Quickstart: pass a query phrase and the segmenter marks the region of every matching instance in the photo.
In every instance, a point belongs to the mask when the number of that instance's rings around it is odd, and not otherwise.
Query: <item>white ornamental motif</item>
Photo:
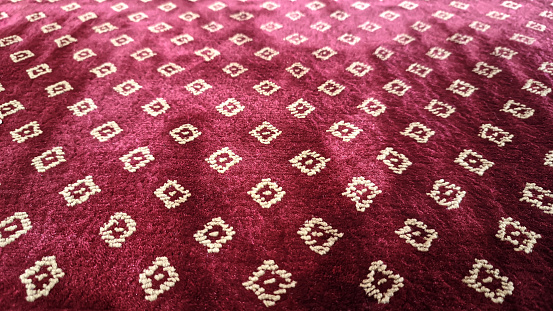
[[[136,230],[136,222],[129,216],[125,213],[119,212],[111,216],[109,221],[100,228],[100,235],[103,240],[107,243],[109,247],[120,248],[127,238],[131,236]]]
[[[26,299],[28,302],[32,302],[43,296],[47,296],[52,289],[65,274],[62,269],[58,268],[55,256],[47,256],[35,262],[35,265],[26,270],[20,277],[21,282],[26,286]],[[42,288],[37,288],[35,280],[42,283]]]
[[[139,281],[146,294],[145,299],[149,301],[153,301],[157,299],[159,295],[167,291],[174,286],[177,281],[179,281],[179,276],[174,267],[170,265],[167,257],[157,257],[155,261],[152,261],[153,265],[144,270],[139,276]],[[158,289],[152,288],[153,283],[151,277],[152,277],[158,282],[165,279],[165,281],[161,284],[160,284]]]
[[[329,132],[336,137],[341,139],[346,142],[348,142],[355,138],[358,134],[362,132],[363,130],[348,122],[346,122],[342,120],[342,121],[333,124],[327,131],[328,132]]]
[[[64,153],[61,147],[55,147],[51,149],[32,159],[32,165],[36,168],[38,172],[44,172],[49,169],[54,167],[66,161],[64,157]]]
[[[294,167],[299,168],[301,172],[311,176],[315,175],[319,172],[326,167],[326,163],[330,161],[330,159],[325,158],[316,152],[309,150],[305,150],[297,156],[290,160],[289,161]]]
[[[379,116],[380,115],[385,112],[386,108],[386,106],[376,99],[371,97],[371,98],[366,99],[361,105],[357,106],[357,108],[362,110],[366,112],[366,113],[375,117]]]
[[[124,164],[124,168],[130,172],[134,173],[139,169],[155,159],[151,154],[149,149],[146,145],[145,147],[140,147],[119,158]]]
[[[466,193],[465,191],[462,191],[460,187],[454,184],[447,182],[443,179],[439,179],[441,180],[436,180],[433,186],[433,190],[426,194],[435,200],[437,204],[447,207],[448,210],[453,209],[459,208],[460,204]]]
[[[387,266],[380,260],[371,263],[366,280],[365,278],[360,285],[368,296],[377,300],[379,304],[385,304],[389,303],[390,298],[393,297],[394,293],[404,286],[404,279],[398,274],[393,274],[393,271],[387,269]],[[391,286],[384,293],[378,287],[388,282],[392,282]]]
[[[377,156],[377,160],[381,160],[385,164],[387,165],[390,170],[397,174],[401,174],[412,164],[406,156],[396,151],[392,147],[388,147],[380,152],[381,153]]]
[[[192,141],[198,137],[202,134],[197,128],[190,124],[185,124],[181,126],[170,131],[170,135],[180,144],[185,144]]]
[[[523,251],[526,253],[531,253],[534,246],[537,242],[537,238],[541,238],[541,235],[534,232],[521,225],[518,221],[514,221],[511,217],[506,218],[502,218],[499,222],[499,229],[496,235],[501,241],[507,241],[515,246],[514,251]],[[508,226],[513,228],[507,231]]]
[[[538,208],[542,210],[547,214],[553,214],[553,193],[551,190],[545,189],[539,186],[534,183],[527,183],[522,193],[523,195],[520,199],[521,202],[526,202],[531,203],[531,205]]]
[[[283,133],[270,123],[266,121],[263,122],[263,123],[251,131],[249,133],[256,138],[263,144],[269,144],[281,134],[281,133]]]
[[[349,197],[352,201],[356,203],[356,207],[357,211],[361,212],[365,212],[366,208],[369,208],[372,203],[374,198],[379,194],[382,193],[374,183],[368,180],[361,176],[362,177],[353,177],[352,182],[348,184],[347,190],[341,194],[344,196]]]
[[[260,204],[262,208],[268,208],[282,200],[283,196],[287,193],[276,183],[269,178],[264,179],[249,191],[247,192],[252,198],[256,202]]]
[[[414,139],[419,143],[427,143],[429,138],[435,134],[435,132],[427,127],[423,124],[418,122],[413,122],[402,132],[399,133],[403,135],[410,137]]]
[[[337,229],[334,229],[324,221],[320,218],[313,218],[310,220],[306,221],[302,227],[297,232],[304,241],[306,245],[308,245],[311,250],[321,255],[325,255],[335,243],[339,238],[343,237],[343,233],[339,233]],[[326,240],[323,239],[327,236]],[[318,240],[321,239],[322,241]]]
[[[232,240],[232,236],[236,233],[231,226],[227,224],[219,217],[217,218],[213,218],[211,221],[204,225],[204,229],[198,230],[194,235],[195,240],[208,248],[208,253],[218,253],[225,243]],[[220,230],[216,229],[219,226]],[[212,237],[215,240],[211,240]]]
[[[83,203],[89,199],[89,197],[97,193],[101,192],[101,190],[93,181],[92,176],[86,176],[86,178],[78,181],[65,187],[63,191],[59,193],[64,197],[68,204],[68,206],[74,206]]]
[[[449,117],[451,114],[455,112],[455,108],[452,106],[446,103],[444,103],[435,99],[434,99],[425,107],[425,109],[436,115],[440,117],[445,118]]]
[[[547,166],[553,167],[553,149],[546,154],[546,155],[544,159],[544,165]]]
[[[506,146],[505,143],[511,142],[514,135],[490,124],[483,124],[480,128],[480,132],[479,134],[481,138],[487,139],[495,143],[500,147]]]
[[[254,271],[252,276],[248,277],[248,281],[241,284],[248,290],[251,290],[257,295],[259,300],[262,300],[266,307],[274,306],[276,302],[280,300],[282,295],[286,294],[288,288],[294,288],[297,282],[290,279],[292,275],[285,270],[280,269],[273,260],[265,260],[263,264],[257,268],[257,271]],[[265,288],[264,285],[274,284],[278,282],[278,288],[272,292],[268,292]],[[264,281],[260,282],[262,278]]]
[[[526,119],[534,115],[535,110],[531,108],[530,108],[524,104],[516,102],[512,100],[510,100],[505,103],[503,107],[500,111],[510,113],[514,116],[521,119]]]
[[[28,217],[27,213],[23,212],[17,212],[12,216],[8,217],[0,222],[0,247],[4,247],[13,242],[22,235],[27,233],[32,227],[30,219]],[[19,226],[16,221],[17,221],[21,224]]]
[[[169,209],[178,207],[181,204],[187,201],[187,200],[191,195],[189,191],[184,189],[184,187],[178,184],[176,180],[168,180],[164,185],[157,189],[154,193],[165,205]]]
[[[213,153],[209,158],[204,159],[211,165],[209,166],[214,169],[221,174],[226,172],[229,168],[238,163],[243,159],[227,147],[225,147]]]
[[[465,149],[457,158],[454,162],[457,163],[466,169],[479,175],[482,176],[487,169],[491,168],[494,164],[494,162],[486,160],[479,154],[469,149]]]
[[[508,277],[502,276],[501,277],[499,269],[496,269],[484,259],[475,259],[476,263],[473,265],[473,269],[469,271],[471,273],[463,279],[463,282],[467,284],[469,287],[473,288],[478,292],[483,293],[486,297],[491,299],[495,303],[502,303],[507,295],[512,295],[514,288],[513,282],[509,281]],[[486,285],[490,284],[496,280],[495,286],[488,287]],[[484,276],[480,276],[480,273],[485,274]],[[491,288],[497,288],[494,290]]]
[[[405,226],[395,231],[395,233],[399,235],[399,237],[405,239],[407,243],[413,246],[418,250],[426,253],[429,249],[433,240],[438,238],[438,233],[433,229],[428,229],[426,224],[416,219],[408,219],[404,222]]]

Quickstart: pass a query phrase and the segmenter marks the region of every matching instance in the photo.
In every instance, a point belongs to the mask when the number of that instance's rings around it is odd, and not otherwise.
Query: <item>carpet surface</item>
[[[553,84],[553,5],[547,1],[387,1],[105,0],[1,1],[0,17],[0,310],[70,309],[77,310],[384,310],[553,310],[553,113],[551,88]]]

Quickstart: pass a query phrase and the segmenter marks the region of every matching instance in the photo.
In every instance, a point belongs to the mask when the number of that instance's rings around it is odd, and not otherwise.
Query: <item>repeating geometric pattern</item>
[[[7,310],[54,309],[189,310],[365,310],[389,303],[391,309],[486,309],[549,310],[553,304],[553,178],[553,61],[552,50],[553,4],[547,1],[303,0],[6,0],[0,3],[0,202],[0,303]]]

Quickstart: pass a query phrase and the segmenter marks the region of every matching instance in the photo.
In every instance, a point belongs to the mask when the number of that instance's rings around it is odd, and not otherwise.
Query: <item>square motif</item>
[[[178,46],[189,43],[190,42],[194,40],[194,39],[191,35],[187,34],[182,34],[171,39],[171,42]]]
[[[90,72],[95,74],[97,78],[101,78],[113,73],[115,73],[117,70],[114,64],[112,63],[105,63],[101,65],[90,70]]]
[[[328,24],[321,21],[319,21],[314,24],[313,24],[309,27],[315,30],[322,32],[324,32],[331,28],[331,25]]]
[[[373,32],[381,28],[381,26],[375,23],[368,21],[358,26],[358,28],[360,28],[366,31]]]
[[[455,112],[455,108],[452,106],[448,104],[442,102],[435,99],[434,99],[424,108],[435,115],[436,115],[440,117],[445,118],[449,117],[451,114]]]
[[[229,98],[224,102],[217,106],[216,107],[217,111],[225,116],[230,117],[234,116],[235,115],[244,110],[245,106],[243,106],[240,102],[233,98]]]
[[[156,55],[158,55],[149,48],[146,48],[139,50],[131,54],[132,57],[138,61],[142,61],[149,58],[154,56]]]
[[[170,135],[180,144],[185,144],[192,141],[198,137],[202,134],[197,128],[190,124],[185,124],[181,126],[170,131]]]
[[[156,160],[151,154],[149,149],[146,145],[146,147],[140,147],[136,149],[121,157],[120,159],[124,164],[124,169],[132,173],[136,172],[136,171],[150,162]]]
[[[128,5],[124,3],[118,3],[118,4],[111,6],[112,10],[117,11],[115,12],[120,12],[124,10],[128,9]]]
[[[425,66],[421,65],[417,63],[413,63],[408,67],[406,71],[409,72],[413,73],[421,77],[425,78],[432,70],[432,69]]]
[[[355,62],[346,68],[346,72],[347,71],[358,77],[362,77],[367,74],[371,69],[372,71],[372,67],[363,63],[359,62]]]
[[[451,91],[456,94],[466,97],[470,96],[475,90],[479,89],[475,87],[470,84],[465,82],[458,79],[452,83],[447,89],[447,90]]]
[[[316,152],[310,150],[306,150],[288,161],[293,165],[291,166],[298,168],[301,172],[306,174],[309,176],[313,176],[320,172],[320,171],[326,167],[326,163],[331,160],[322,156]]]
[[[116,122],[112,121],[109,122],[104,124],[92,130],[90,133],[93,137],[97,139],[101,142],[104,142],[115,136],[123,131]]]
[[[156,99],[149,103],[143,106],[142,107],[145,112],[154,117],[155,117],[164,113],[170,108],[165,99],[161,98],[156,98]]]
[[[23,105],[18,101],[17,100],[13,100],[11,101],[10,101],[0,105],[0,120],[1,120],[7,116],[10,115],[14,114],[19,111],[25,109]]]
[[[451,54],[450,52],[445,50],[441,48],[436,47],[432,47],[426,54],[428,56],[434,59],[443,60],[449,57]]]
[[[220,52],[212,48],[208,47],[204,47],[203,49],[193,52],[198,56],[199,56],[203,57],[205,61],[210,61],[214,59],[216,57],[220,55]]]
[[[210,32],[215,32],[223,28],[223,25],[220,24],[212,21],[213,22],[211,22],[207,24],[202,26],[202,28]]]
[[[174,4],[175,3],[170,2],[163,4],[157,7],[161,10],[165,12],[168,12],[178,7]]]
[[[468,26],[478,31],[483,32],[484,32],[490,28],[490,25],[478,21],[474,21]]]
[[[154,193],[164,204],[168,209],[176,208],[181,204],[187,201],[187,200],[191,195],[189,191],[184,189],[184,187],[178,184],[176,180],[168,180],[164,185],[157,189]]]
[[[327,94],[327,95],[334,96],[339,95],[345,88],[346,87],[337,83],[332,80],[328,80],[323,84],[318,87],[318,90]]]
[[[409,124],[409,126],[403,131],[399,133],[403,135],[410,137],[414,139],[419,143],[427,143],[429,138],[435,134],[435,132],[423,124],[418,122],[414,122]]]
[[[221,174],[226,172],[230,168],[238,163],[243,159],[237,155],[231,150],[227,146],[213,153],[209,158],[205,159],[211,167]]]
[[[296,78],[298,78],[298,79],[305,75],[310,69],[303,66],[301,63],[298,62],[293,64],[289,67],[285,69]]]
[[[281,189],[276,182],[270,181],[272,179],[268,178],[264,179],[249,191],[248,193],[254,201],[261,205],[262,208],[269,208],[273,205],[281,201],[286,192]]]
[[[295,102],[287,107],[287,108],[291,113],[294,117],[302,119],[306,117],[308,115],[313,111],[316,109],[311,104],[304,100],[304,99],[301,98]]]
[[[406,34],[399,34],[394,38],[394,42],[395,41],[403,45],[406,45],[410,43],[416,39]]]
[[[373,116],[376,117],[380,115],[385,112],[386,108],[387,107],[378,100],[374,98],[369,98],[364,101],[363,101],[361,105],[360,105],[356,107],[364,111],[368,114]]]
[[[64,157],[65,153],[63,152],[62,147],[55,147],[51,149],[34,158],[33,159],[31,164],[37,169],[37,171],[42,173],[66,161]]]
[[[73,112],[73,114],[79,117],[86,115],[87,113],[97,109],[97,107],[93,101],[93,100],[89,98],[85,98],[84,100],[80,101],[73,105],[67,107],[69,110]]]
[[[231,14],[230,17],[236,20],[241,22],[244,21],[248,20],[254,17],[252,13],[241,11],[243,12],[234,13],[236,14]]]
[[[148,27],[148,31],[149,30],[153,33],[159,33],[167,31],[174,28],[166,23],[162,22]]]
[[[180,72],[184,71],[185,69],[182,67],[173,63],[168,63],[158,68],[157,71],[161,73],[164,76],[169,77]]]
[[[142,12],[137,12],[139,13],[132,14],[127,16],[130,21],[134,22],[138,22],[147,18],[149,17],[146,14]]]
[[[248,70],[248,69],[237,63],[231,63],[229,64],[223,68],[223,71],[228,74],[232,77],[236,77]]]
[[[260,28],[261,29],[265,31],[270,32],[280,29],[283,27],[282,25],[275,22],[268,22],[268,23],[261,25]]]
[[[33,121],[21,127],[12,131],[10,131],[13,141],[17,142],[18,143],[22,143],[31,138],[38,136],[43,133],[38,122],[37,121]]]
[[[139,89],[143,87],[141,86],[132,79],[115,86],[113,89],[120,94],[124,96],[127,96],[139,90]]]
[[[227,7],[225,3],[218,1],[213,3],[207,7],[213,11],[219,11]]]
[[[342,121],[333,124],[326,132],[329,132],[334,136],[341,139],[346,142],[348,142],[356,138],[357,135],[363,131],[363,130],[348,122],[346,122],[342,120]]]
[[[308,40],[308,38],[302,35],[296,33],[285,37],[287,38],[283,39],[295,45],[298,45]]]
[[[479,154],[469,149],[465,149],[464,151],[460,153],[456,160],[454,162],[460,165],[466,169],[479,175],[479,176],[483,176],[484,172],[488,169],[492,167],[494,163],[485,159]]]
[[[208,84],[202,79],[199,79],[185,86],[186,89],[194,95],[199,95],[201,94],[212,87],[212,86]]]
[[[502,70],[494,66],[489,65],[484,62],[478,62],[473,70],[473,72],[474,72],[487,78],[491,78],[502,71]]]
[[[379,16],[389,21],[393,21],[399,17],[401,15],[392,11],[386,11],[382,13]]]
[[[328,60],[331,57],[337,54],[334,50],[329,47],[324,47],[322,48],[317,50],[312,53],[316,58],[324,60]]]
[[[370,5],[369,3],[361,2],[362,1],[357,1],[350,6],[359,10],[364,10],[371,6]]]
[[[200,17],[201,16],[193,12],[187,12],[180,15],[179,14],[179,18],[185,21],[190,22]]]
[[[92,27],[92,28],[95,32],[100,34],[118,29],[117,27],[112,25],[111,23],[107,22],[108,23],[103,23],[103,24]]]
[[[270,123],[266,121],[263,122],[263,123],[251,131],[249,133],[256,138],[263,144],[270,144],[272,140],[276,139],[282,132],[275,127]]]
[[[351,34],[343,34],[342,36],[338,37],[338,40],[345,43],[352,45],[354,45],[360,41],[360,37],[355,36]]]
[[[92,176],[86,176],[86,178],[78,181],[65,187],[64,190],[59,193],[63,196],[66,201],[68,206],[74,206],[78,204],[81,204],[88,200],[91,196],[101,192],[101,190],[93,181]]]
[[[432,16],[442,20],[446,21],[453,17],[454,15],[454,14],[446,12],[439,10],[432,14]]]
[[[268,80],[266,80],[259,83],[260,84],[254,86],[253,88],[261,94],[267,96],[269,96],[274,93],[280,89],[280,87],[274,83]]]
[[[350,15],[343,11],[336,11],[331,14],[330,15],[331,18],[334,18],[340,21],[343,21],[349,17]]]
[[[245,35],[240,33],[238,33],[233,36],[229,38],[230,41],[239,46],[252,41],[252,39]]]
[[[377,48],[373,54],[374,55],[380,59],[384,61],[388,60],[388,59],[395,53],[384,47],[381,46]]]
[[[431,25],[425,23],[421,21],[418,21],[412,25],[411,28],[419,32],[424,32],[431,28]]]
[[[403,96],[411,87],[407,85],[402,81],[398,79],[397,79],[390,82],[382,88],[392,94],[399,96]]]
[[[27,70],[27,74],[29,75],[30,79],[34,79],[42,75],[53,72],[47,64],[40,64],[36,66]],[[1,110],[0,112],[1,114]]]
[[[279,52],[272,49],[268,47],[266,47],[254,53],[254,55],[263,59],[269,61],[275,56],[279,54]]]
[[[130,43],[134,41],[132,38],[125,34],[124,34],[120,36],[112,39],[110,40],[113,45],[117,47],[125,45]]]
[[[294,21],[298,20],[304,16],[304,14],[299,11],[294,11],[286,14],[285,16],[293,21]]]
[[[412,10],[418,7],[418,4],[408,1],[404,1],[397,5],[403,8],[408,10]]]
[[[62,28],[59,24],[55,23],[50,23],[52,24],[48,24],[41,27],[41,29],[43,33],[49,33],[58,30]]]

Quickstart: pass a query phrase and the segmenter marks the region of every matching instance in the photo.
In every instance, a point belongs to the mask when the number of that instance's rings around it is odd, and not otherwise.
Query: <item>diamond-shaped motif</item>
[[[102,240],[107,243],[109,247],[120,248],[127,238],[131,236],[136,230],[136,222],[129,216],[125,213],[122,212],[118,212],[111,216],[109,221],[105,223],[100,229],[100,236]]]
[[[528,254],[531,253],[534,246],[537,242],[537,239],[541,238],[541,235],[534,232],[521,225],[520,222],[516,221],[510,217],[506,218],[502,218],[499,222],[499,229],[496,235],[501,241],[505,241],[509,242],[515,246],[514,251],[523,251]]]
[[[186,202],[191,195],[189,191],[187,190],[175,180],[168,180],[165,184],[159,188],[155,190],[154,194],[164,203],[167,209],[177,208],[182,203]]]
[[[363,63],[359,62],[355,62],[346,68],[346,72],[347,71],[358,77],[362,77],[371,70],[372,70],[372,67]]]
[[[328,60],[331,57],[337,54],[334,50],[329,47],[324,47],[322,48],[317,50],[312,53],[316,58],[324,60]]]
[[[130,172],[136,172],[139,168],[143,167],[148,163],[156,159],[151,155],[149,148],[146,146],[144,147],[140,147],[119,158],[124,164],[124,168]]]
[[[316,109],[310,104],[306,101],[301,98],[295,102],[287,107],[287,109],[291,112],[294,117],[301,118],[299,119],[304,118],[312,112],[312,111]]]
[[[0,120],[4,118],[9,115],[15,114],[17,112],[25,109],[23,105],[18,101],[17,100],[14,100],[10,101],[0,105]]]
[[[379,194],[382,193],[374,183],[368,180],[361,176],[362,177],[353,177],[352,181],[348,185],[345,192],[342,193],[342,195],[350,198],[354,203],[355,201],[357,211],[361,212],[365,212],[366,208],[369,208],[372,203],[374,198]]]
[[[517,52],[505,47],[496,47],[492,53],[491,54],[491,55],[503,58],[510,60],[514,56],[518,54],[518,52]]]
[[[332,80],[328,80],[323,84],[318,87],[318,90],[327,94],[327,95],[334,96],[339,95],[345,88],[346,87],[337,83]]]
[[[473,72],[474,72],[487,78],[491,78],[502,71],[502,70],[496,67],[486,64],[488,63],[482,62],[478,62],[473,70]]]
[[[166,99],[160,98],[156,98],[156,99],[149,103],[143,106],[142,107],[145,112],[152,116],[157,116],[166,112],[170,107],[165,100]]]
[[[236,20],[242,22],[240,21],[245,21],[250,19],[254,17],[253,14],[252,14],[248,12],[242,12],[244,11],[240,12],[230,15],[230,17]]]
[[[179,14],[179,18],[185,21],[190,22],[200,17],[201,16],[193,12],[186,12],[180,15]]]
[[[143,87],[137,83],[133,79],[126,81],[114,87],[113,89],[120,94],[124,96],[127,96],[137,91]]]
[[[282,132],[275,127],[270,123],[266,121],[264,121],[261,125],[257,126],[254,130],[250,131],[249,133],[256,138],[263,144],[270,144],[272,140],[276,139]]]
[[[134,41],[132,38],[125,34],[124,34],[120,36],[112,39],[110,40],[113,45],[117,47],[125,45],[130,43]]]
[[[427,78],[426,77],[432,70],[431,68],[421,65],[417,63],[413,63],[408,67],[406,71],[409,72],[413,73],[423,78]]]
[[[146,13],[140,12],[126,16],[128,17],[130,21],[134,22],[138,22],[147,18],[149,17],[145,14]]]
[[[300,63],[298,62],[293,64],[289,67],[285,69],[296,78],[298,78],[298,79],[305,75],[310,69],[306,67],[305,67]]]
[[[202,79],[199,79],[185,86],[186,89],[194,95],[199,95],[206,91],[207,90],[212,88],[212,86],[208,84]]]
[[[415,39],[415,38],[406,34],[399,34],[394,38],[394,42],[395,41],[403,45],[406,45],[416,40]]]
[[[490,298],[495,303],[502,303],[507,295],[512,295],[514,288],[513,282],[509,281],[508,277],[501,276],[499,270],[494,268],[487,260],[481,259],[475,259],[475,263],[470,271],[469,275],[464,277],[463,282],[480,293],[484,293],[485,297]],[[482,276],[479,274],[485,274]]]
[[[364,10],[371,6],[370,5],[370,4],[365,2],[357,1],[350,6],[359,10]]]
[[[22,235],[27,233],[32,228],[31,221],[28,217],[28,214],[24,212],[16,212],[12,215],[0,221],[0,247],[4,247],[13,242],[17,239]]]
[[[526,183],[525,187],[522,193],[523,195],[520,199],[521,202],[526,202],[531,203],[532,206],[541,209],[544,213],[549,214],[553,214],[553,193],[551,190],[545,189],[539,186],[534,183]]]
[[[412,164],[406,156],[396,151],[393,148],[389,147],[379,152],[381,153],[377,156],[377,160],[381,160],[385,164],[387,165],[390,170],[397,174],[401,174]]]
[[[295,33],[290,35],[283,39],[295,45],[298,45],[308,40],[308,38],[302,35]]]
[[[131,54],[132,57],[138,61],[142,61],[146,59],[150,58],[156,55],[158,55],[149,48],[145,48],[140,50],[139,50]]]
[[[360,40],[362,38],[353,35],[351,34],[343,34],[342,36],[338,37],[338,40],[345,43],[352,45],[353,45],[357,44]]]
[[[402,81],[398,79],[397,79],[390,82],[383,87],[383,89],[394,95],[401,96],[405,95],[407,91],[412,87],[410,86],[409,86]]]
[[[404,279],[398,274],[393,274],[393,271],[387,269],[387,266],[381,260],[372,262],[366,279],[364,279],[360,285],[368,296],[377,300],[379,304],[387,304],[394,294],[397,291],[404,286]],[[387,282],[392,282],[390,286]],[[384,291],[384,287],[389,289]],[[388,286],[381,286],[384,284]]]
[[[271,1],[267,1],[269,2],[264,2],[261,6],[261,7],[270,11],[274,10],[280,7],[281,6]]]
[[[383,11],[379,16],[389,21],[393,21],[399,17],[401,15],[392,11]]]
[[[177,45],[178,46],[189,43],[189,42],[194,41],[194,39],[191,35],[187,34],[183,34],[172,38],[171,41],[173,43]]]
[[[286,14],[285,16],[293,21],[299,20],[301,18],[305,15],[299,11],[294,11]]]
[[[324,22],[320,21],[318,21],[310,26],[310,28],[311,28],[318,31],[323,32],[324,32],[331,28],[331,25],[328,24]]]
[[[225,147],[213,153],[209,158],[205,159],[211,167],[220,173],[225,173],[229,168],[238,163],[243,159],[234,153],[229,147]]]
[[[85,98],[84,100],[80,101],[75,104],[71,106],[68,106],[68,109],[73,112],[73,114],[80,117],[86,115],[87,113],[97,109],[97,107],[93,101],[93,100],[89,98]]]
[[[333,124],[327,131],[328,132],[346,142],[348,142],[355,138],[358,134],[362,132],[363,130],[348,122],[344,122],[343,120]]]
[[[198,137],[202,134],[197,128],[190,124],[185,124],[181,126],[170,131],[170,135],[180,144],[185,144],[192,141]]]
[[[430,129],[423,124],[418,122],[414,122],[409,124],[409,125],[404,131],[400,132],[401,134],[412,138],[416,140],[417,142],[422,143],[427,143],[429,138],[435,134],[435,132]]]
[[[268,22],[268,23],[261,25],[260,28],[261,29],[265,31],[270,32],[280,29],[283,27],[282,25],[275,22]]]
[[[244,34],[238,33],[233,36],[229,38],[230,41],[239,46],[252,41],[252,39]]]
[[[265,80],[258,84],[253,87],[253,88],[261,94],[267,96],[269,96],[274,93],[280,89],[280,87],[274,83],[268,80]]]
[[[286,193],[277,183],[273,181],[269,178],[264,179],[249,191],[247,192],[252,198],[256,202],[260,204],[262,208],[269,208],[273,205],[281,201],[283,197]]]
[[[399,237],[405,239],[407,243],[413,246],[418,250],[426,253],[429,249],[433,240],[438,238],[438,233],[433,229],[428,229],[426,224],[416,219],[408,219],[404,222],[405,226],[395,231],[395,233],[399,235]]]
[[[349,14],[343,11],[338,10],[330,14],[330,17],[334,18],[340,21],[344,21],[346,19],[350,16]]]
[[[18,143],[22,143],[24,142],[30,138],[35,137],[43,133],[37,121],[33,121],[15,130],[10,132],[14,141]]]
[[[217,1],[219,2],[215,2],[208,6],[208,8],[214,11],[219,11],[227,7],[227,5],[225,3],[221,2]]]
[[[157,71],[163,75],[164,76],[169,77],[185,70],[184,68],[176,64],[172,63],[168,63],[158,68]]]
[[[248,281],[241,284],[248,290],[251,290],[257,295],[258,299],[263,301],[264,305],[267,307],[273,306],[281,299],[281,295],[286,294],[286,290],[295,287],[297,281],[292,281],[291,277],[291,273],[289,273],[285,270],[279,268],[273,260],[265,260],[263,264],[257,268],[257,271],[254,271],[252,276],[248,277]],[[267,285],[278,283],[276,289],[272,292],[266,289]]]
[[[148,31],[149,30],[153,33],[159,33],[167,31],[173,28],[173,27],[168,24],[164,22],[161,22],[154,25],[148,27]]]
[[[218,253],[225,243],[231,240],[233,236],[237,232],[233,231],[233,227],[232,227],[227,224],[219,217],[211,219],[211,221],[204,225],[204,229],[198,230],[194,235],[195,240],[201,244],[207,247],[208,253]],[[214,240],[210,239],[213,238]]]
[[[293,164],[291,166],[298,168],[301,172],[311,176],[315,175],[319,172],[326,167],[326,163],[330,161],[330,159],[325,158],[316,152],[309,150],[305,150],[295,157],[288,161]]]
[[[240,102],[233,98],[229,98],[224,102],[217,106],[216,107],[217,111],[224,115],[228,117],[231,117],[235,115],[244,110],[245,106],[243,106]]]
[[[318,10],[326,6],[325,4],[319,1],[314,1],[309,3],[305,6],[309,9],[314,11],[317,10]]]
[[[478,21],[474,21],[468,26],[478,31],[483,32],[487,31],[490,27],[490,25]]]
[[[220,55],[220,52],[215,49],[208,47],[204,47],[203,49],[195,51],[194,53],[198,56],[203,57],[205,61],[210,61],[214,59],[216,57]]]
[[[433,190],[426,194],[435,200],[437,204],[447,207],[448,210],[452,209],[456,209],[460,207],[460,204],[466,193],[465,191],[462,191],[460,187],[454,184],[449,183],[443,179],[434,181]]]
[[[274,57],[279,54],[279,52],[268,47],[266,47],[254,53],[254,55],[263,59],[269,61]]]
[[[433,47],[425,54],[433,59],[444,60],[450,56],[451,54],[450,52],[438,47]]]
[[[316,253],[324,255],[329,252],[331,248],[339,238],[343,237],[343,233],[341,233],[336,229],[334,229],[324,221],[320,218],[313,218],[306,221],[302,227],[300,227],[297,233],[299,234],[301,238],[310,249]]]
[[[455,112],[455,108],[452,106],[448,104],[442,102],[435,99],[434,99],[424,108],[435,115],[436,115],[440,117],[445,118],[449,117],[451,114]]]
[[[373,54],[380,59],[384,61],[388,60],[388,59],[395,53],[384,47],[381,46],[377,48]]]
[[[419,32],[424,32],[431,28],[431,25],[428,24],[421,21],[417,21],[410,27],[413,29]]]
[[[469,149],[465,149],[456,159],[454,162],[457,163],[468,170],[482,176],[487,169],[491,168],[494,164],[494,162],[489,161],[485,159],[479,154]]]
[[[458,79],[452,83],[447,89],[447,90],[451,91],[456,94],[460,95],[464,97],[468,97],[475,91],[479,89],[466,82],[465,82]]]
[[[223,71],[228,74],[232,77],[236,77],[243,73],[249,70],[238,63],[234,63],[234,62],[229,64],[223,68]]]
[[[202,26],[202,28],[210,32],[214,32],[218,31],[223,28],[223,25],[220,24],[213,21],[207,24]]]
[[[25,285],[26,291],[26,299],[28,302],[32,302],[41,297],[48,296],[49,293],[53,288],[65,274],[57,265],[55,256],[47,256],[35,262],[34,266],[26,269],[24,273],[20,275],[21,282]],[[38,288],[37,284],[42,284],[42,286]]]
[[[179,276],[174,267],[170,263],[166,257],[157,257],[155,261],[152,262],[153,265],[144,270],[139,276],[139,281],[146,294],[145,299],[149,301],[155,301],[158,297],[158,296],[167,291],[179,281]],[[156,282],[156,283],[160,283],[160,281],[164,280],[157,289],[152,288],[153,286],[152,275]]]
[[[68,206],[74,206],[78,204],[81,204],[88,200],[91,196],[102,191],[93,181],[92,176],[86,176],[85,179],[79,180],[76,182],[65,187],[64,190],[59,193],[63,196],[66,201]]]
[[[38,172],[44,172],[49,169],[54,167],[66,161],[64,157],[65,153],[63,152],[62,147],[55,147],[51,149],[32,159],[32,165],[36,168]]]
[[[366,31],[373,32],[383,27],[375,23],[368,21],[364,23],[358,26],[360,28]]]
[[[498,146],[503,147],[506,143],[511,142],[514,135],[490,124],[483,124],[480,128],[479,136],[482,138],[487,139],[497,144]]]
[[[358,108],[375,117],[376,117],[385,112],[386,108],[387,107],[378,100],[374,98],[369,98],[362,102],[364,103],[356,107]]]

